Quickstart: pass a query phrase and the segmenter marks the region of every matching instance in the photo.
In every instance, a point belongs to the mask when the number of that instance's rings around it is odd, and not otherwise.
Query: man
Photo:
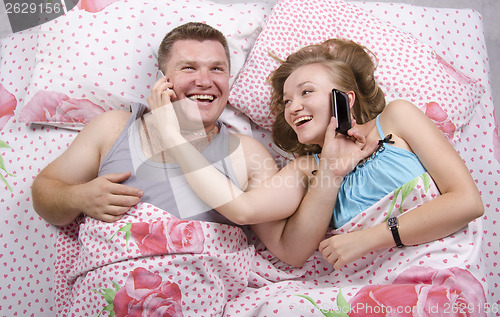
[[[55,225],[69,224],[82,214],[110,223],[117,220],[133,206],[141,201],[151,203],[171,212],[177,217],[210,221],[232,223],[200,202],[193,203],[196,197],[180,191],[179,175],[166,175],[171,171],[168,167],[173,161],[163,149],[158,139],[158,127],[151,123],[151,113],[143,106],[138,110],[132,113],[118,110],[107,112],[97,117],[84,128],[65,152],[40,172],[32,186],[33,205],[36,211],[48,222]],[[213,142],[219,138],[222,130],[227,134],[227,129],[217,121],[227,103],[229,91],[229,77],[230,61],[227,41],[220,32],[205,24],[199,23],[188,23],[175,29],[165,37],[159,49],[159,67],[165,75],[158,82],[163,83],[162,89],[163,93],[172,95],[172,102],[179,104],[178,114],[181,121],[191,123],[184,127],[183,132],[188,140],[200,150],[208,149]],[[243,189],[249,189],[277,171],[270,153],[258,142],[249,136],[237,135],[237,144],[220,157],[213,157],[212,161],[222,161],[227,175]],[[147,169],[151,162],[163,164],[162,171]],[[248,153],[252,153],[252,161],[241,158],[242,148]],[[135,148],[130,140],[139,138],[141,144]],[[148,159],[137,159],[138,153]],[[225,156],[232,156],[228,162]],[[239,168],[242,163],[246,168]],[[239,166],[233,169],[231,165]]]
[[[142,201],[156,206],[181,219],[199,220],[223,223],[231,225],[252,224],[252,228],[265,245],[283,261],[300,266],[318,246],[320,240],[306,239],[312,230],[326,232],[335,200],[331,190],[338,187],[335,170],[325,163],[319,170],[315,162],[301,168],[300,176],[288,177],[286,173],[277,183],[270,177],[277,173],[275,161],[262,144],[250,137],[242,135],[230,135],[225,126],[217,121],[227,103],[229,91],[229,54],[226,40],[220,32],[202,23],[187,23],[167,34],[159,48],[159,68],[164,74],[153,86],[148,102],[153,111],[148,113],[144,105],[133,105],[131,113],[123,111],[109,111],[97,117],[84,128],[66,151],[39,174],[33,183],[32,190],[34,209],[49,223],[59,225],[69,224],[82,214],[107,222],[117,221],[133,206]],[[241,207],[234,208],[231,199],[242,192],[248,192],[262,184],[261,188],[247,199],[246,207],[261,201],[272,201],[274,206],[279,206],[280,213],[268,213],[264,204],[258,213],[247,214]],[[180,132],[189,145],[169,149],[161,135],[172,128],[172,124],[180,124]],[[215,191],[192,190],[186,177],[200,175],[213,165],[220,173],[208,169],[209,177],[197,177],[213,182]],[[194,157],[202,151],[204,157],[189,165],[187,171],[180,168],[186,158],[175,153],[179,150],[192,150],[191,144],[197,151],[187,156]],[[178,122],[171,121],[164,112],[156,110],[172,102]],[[320,209],[325,218],[320,227],[310,219],[319,215]],[[360,157],[366,157],[371,150],[367,146]],[[275,196],[270,199],[259,197],[262,193]],[[299,244],[306,252],[294,252]],[[337,150],[334,146],[330,151],[337,158]],[[335,138],[334,129],[330,129],[330,138]],[[221,172],[223,176],[222,182],[216,180]],[[266,191],[269,186],[277,191]],[[310,173],[317,168],[319,173]],[[182,159],[175,160],[175,154]],[[321,181],[324,186],[316,186]]]
[[[262,144],[249,136],[229,134],[225,126],[217,120],[227,103],[229,91],[229,55],[225,38],[219,31],[200,23],[188,23],[173,30],[165,37],[160,47],[158,65],[164,75],[154,83],[148,103],[153,111],[148,111],[145,105],[133,104],[130,111],[109,111],[97,117],[84,128],[65,152],[41,171],[32,185],[33,207],[45,220],[54,225],[69,224],[82,215],[88,216],[77,232],[81,248],[74,256],[76,265],[63,273],[70,291],[68,302],[72,303],[70,310],[77,314],[91,303],[95,313],[113,308],[114,312],[135,308],[137,303],[147,303],[143,314],[156,312],[156,304],[161,303],[186,316],[198,316],[204,308],[221,315],[228,300],[244,291],[247,284],[255,249],[247,244],[247,237],[236,225],[254,223],[252,228],[273,253],[280,257],[287,254],[301,242],[314,250],[320,242],[303,238],[313,230],[326,230],[329,221],[324,221],[319,229],[312,220],[311,212],[317,213],[319,207],[327,210],[328,219],[334,201],[328,186],[316,186],[307,193],[307,205],[288,219],[281,216],[269,218],[264,210],[265,217],[255,222],[245,218],[239,218],[240,210],[236,209],[235,216],[226,218],[211,208],[223,207],[218,202],[205,204],[191,188],[186,178],[214,167],[223,175],[223,186],[212,185],[223,198],[219,202],[227,204],[227,189],[249,192],[278,172],[275,161]],[[302,192],[307,184],[297,187],[297,194],[279,195],[275,200],[288,215],[293,213],[304,197]],[[124,221],[119,221],[131,208],[142,201],[169,213],[153,210],[147,221],[137,217],[133,209]],[[164,142],[164,134],[174,123],[179,125],[178,131],[187,142],[171,149]],[[204,154],[186,170],[182,170],[176,153],[194,149],[193,154]],[[175,109],[174,122],[158,108]],[[104,227],[91,218],[111,223]],[[98,289],[104,289],[106,296],[97,297]],[[136,242],[129,249],[127,241],[130,237]],[[184,219],[208,221],[201,227],[200,222]],[[229,225],[224,229],[216,222]],[[286,184],[275,184],[286,190]],[[115,236],[119,231],[125,234]]]

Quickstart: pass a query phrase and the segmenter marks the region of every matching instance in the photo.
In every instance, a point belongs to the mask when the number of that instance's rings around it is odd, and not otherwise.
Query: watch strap
[[[402,244],[398,229],[399,225],[398,226],[398,221],[396,217],[392,217],[388,219],[388,226],[391,231],[392,235],[397,247],[400,248],[404,247],[404,244]]]

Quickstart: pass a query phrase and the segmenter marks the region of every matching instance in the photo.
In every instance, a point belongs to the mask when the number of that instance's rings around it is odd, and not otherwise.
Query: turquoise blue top
[[[335,228],[339,228],[345,224],[358,214],[374,204],[394,190],[426,172],[426,170],[416,155],[410,151],[390,145],[386,141],[365,161],[357,166],[353,171],[346,176],[339,191],[336,204],[333,213],[331,225]],[[376,125],[381,138],[384,139],[384,135],[377,116],[376,121]],[[319,158],[315,153],[315,157],[319,165]],[[389,140],[388,136],[385,140]]]

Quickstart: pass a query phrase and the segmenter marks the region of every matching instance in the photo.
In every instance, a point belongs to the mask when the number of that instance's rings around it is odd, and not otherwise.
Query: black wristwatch
[[[398,226],[398,221],[396,217],[390,217],[387,222],[388,226],[391,231],[395,242],[397,247],[400,248],[404,247],[404,246],[401,241],[398,230],[399,224]]]

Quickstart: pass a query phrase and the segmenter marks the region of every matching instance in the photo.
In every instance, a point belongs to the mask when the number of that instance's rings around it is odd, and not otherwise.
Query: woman
[[[306,47],[289,56],[270,77],[272,85],[272,108],[277,117],[272,131],[275,143],[283,149],[296,154],[297,158],[258,188],[245,193],[239,193],[211,203],[207,202],[216,191],[214,185],[215,175],[211,169],[205,169],[205,173],[190,173],[188,179],[192,187],[203,200],[230,219],[237,217],[239,223],[269,222],[254,231],[271,252],[284,261],[299,266],[310,256],[324,236],[333,213],[333,226],[340,226],[390,192],[427,171],[441,192],[440,196],[391,221],[391,229],[385,222],[360,231],[333,236],[321,242],[320,250],[325,258],[337,269],[371,251],[399,246],[419,244],[446,237],[483,214],[483,207],[480,195],[463,161],[437,127],[415,106],[408,101],[396,100],[385,106],[384,96],[374,77],[375,65],[372,58],[362,46],[350,41],[332,39],[321,44]],[[331,92],[333,87],[349,95],[353,126],[348,132],[352,140],[335,133],[331,109]],[[304,196],[294,215],[283,220],[270,221],[288,216],[286,210],[282,210],[279,201],[295,195]],[[176,149],[185,142],[175,128],[169,128],[165,142]],[[195,152],[173,150],[178,161],[192,156]],[[193,171],[189,160],[180,166],[186,171]],[[366,156],[371,156],[350,172],[358,162]]]

